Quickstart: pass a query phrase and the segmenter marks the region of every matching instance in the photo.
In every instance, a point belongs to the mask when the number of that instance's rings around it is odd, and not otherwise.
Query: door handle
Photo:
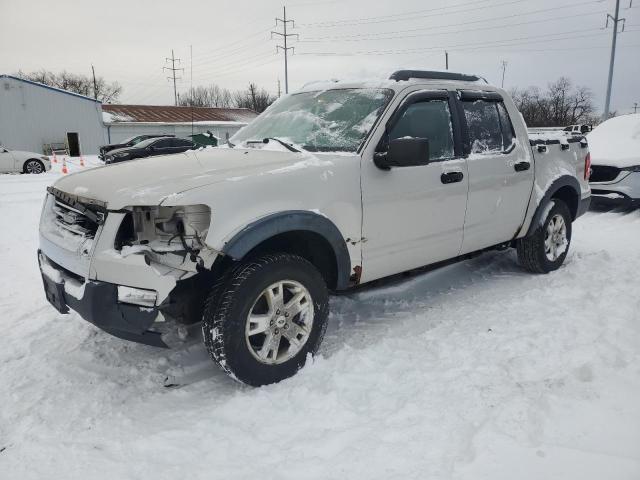
[[[462,181],[464,176],[462,172],[454,171],[456,172],[447,172],[442,174],[441,177],[441,182],[444,184],[448,184],[460,182]]]
[[[515,163],[514,166],[515,171],[519,172],[528,170],[530,167],[530,163],[525,161],[523,161],[521,162]]]

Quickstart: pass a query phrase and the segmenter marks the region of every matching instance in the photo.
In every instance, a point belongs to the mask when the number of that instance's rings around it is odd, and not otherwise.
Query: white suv
[[[327,324],[329,291],[343,290],[393,274],[494,248],[517,247],[519,260],[527,270],[544,273],[557,269],[566,257],[571,237],[571,223],[589,207],[587,143],[580,137],[529,140],[524,122],[507,94],[474,76],[439,72],[399,71],[385,82],[312,84],[281,99],[231,139],[227,146],[127,162],[63,177],[48,191],[40,226],[40,262],[47,298],[63,314],[72,309],[102,329],[122,338],[165,347],[167,325],[201,323],[205,344],[215,362],[238,381],[253,385],[272,383],[293,375],[319,347]]]

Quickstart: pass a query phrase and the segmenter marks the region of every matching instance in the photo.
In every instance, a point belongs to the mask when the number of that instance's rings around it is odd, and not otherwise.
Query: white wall
[[[186,137],[192,134],[192,129],[191,124],[181,124],[175,125],[158,123],[158,124],[115,123],[106,125],[107,132],[107,138],[111,138],[107,143],[118,143],[125,139],[136,135],[147,134],[167,134],[174,135],[178,137]],[[194,134],[210,131],[223,142],[226,140],[227,132],[230,138],[243,126],[227,126],[194,124],[193,131]]]
[[[43,144],[66,142],[66,132],[78,132],[82,154],[96,154],[100,145],[106,144],[106,133],[102,121],[101,104],[85,98],[6,77],[0,77],[0,141],[9,149],[33,151],[39,153],[43,153]]]

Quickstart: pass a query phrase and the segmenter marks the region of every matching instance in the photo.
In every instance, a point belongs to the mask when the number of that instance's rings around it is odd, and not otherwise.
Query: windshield
[[[393,91],[388,89],[355,88],[353,89],[339,89],[298,93],[283,97],[257,118],[231,138],[230,143],[238,145],[248,141],[258,141],[268,138],[276,138],[300,146],[309,151],[334,151],[355,152],[393,95]]]
[[[125,139],[118,143],[123,144],[128,144],[132,143],[140,138],[139,134],[138,136],[133,136]]]

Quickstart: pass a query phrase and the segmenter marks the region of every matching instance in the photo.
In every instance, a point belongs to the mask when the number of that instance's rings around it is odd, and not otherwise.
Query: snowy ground
[[[640,478],[640,247],[640,213],[589,213],[576,223],[570,256],[564,268],[547,276],[529,275],[517,266],[512,252],[493,253],[438,271],[333,299],[329,329],[319,357],[295,377],[276,385],[253,390],[234,383],[213,366],[197,338],[170,352],[114,339],[74,315],[60,316],[44,300],[36,261],[37,223],[45,188],[60,174],[54,172],[41,176],[0,175],[0,264],[3,269],[0,302],[0,479],[173,479],[177,478],[350,479],[513,479],[611,480]]]

